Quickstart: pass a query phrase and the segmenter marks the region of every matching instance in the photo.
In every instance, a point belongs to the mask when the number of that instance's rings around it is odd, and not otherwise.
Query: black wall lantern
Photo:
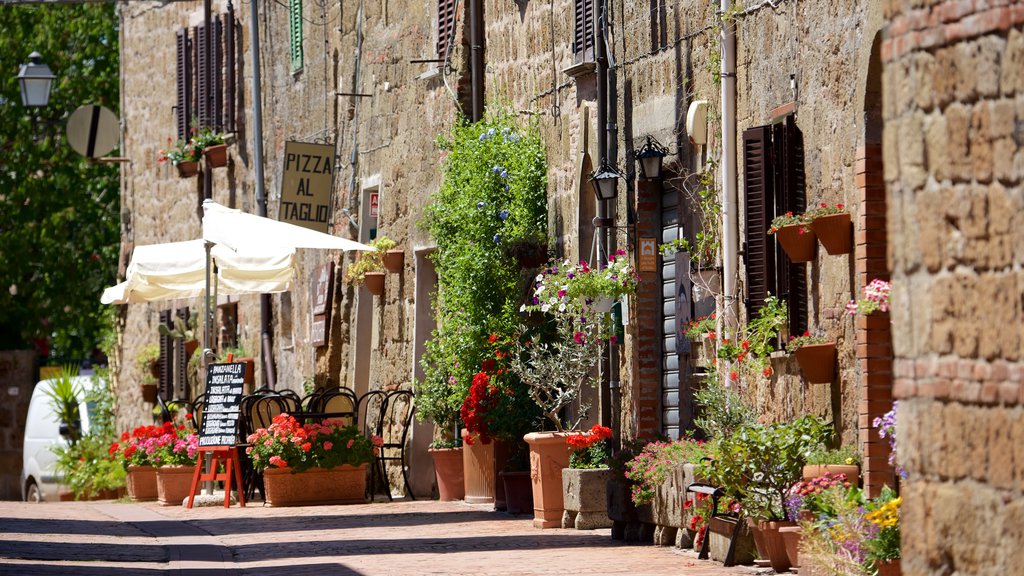
[[[661,175],[663,159],[669,151],[663,146],[653,137],[648,135],[644,144],[635,153],[635,157],[639,164],[641,175],[644,179],[659,179]]]
[[[591,178],[597,198],[602,201],[609,200],[614,200],[617,194],[617,182],[621,175],[616,169],[603,162],[597,171],[591,174]]]
[[[22,102],[24,107],[46,107],[48,103],[52,82],[56,78],[48,66],[41,61],[41,55],[37,52],[32,52],[29,57],[30,61],[28,64],[21,64],[17,78],[21,91]]]

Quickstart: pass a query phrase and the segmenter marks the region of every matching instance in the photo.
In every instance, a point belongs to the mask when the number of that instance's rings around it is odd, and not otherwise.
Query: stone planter
[[[752,533],[746,522],[728,517],[714,517],[709,520],[706,536],[708,539],[709,555],[711,559],[720,562],[725,562],[734,532],[739,522],[739,533],[736,538],[732,564],[752,564],[755,557],[756,549]]]
[[[158,502],[165,506],[180,506],[189,495],[192,480],[195,470],[194,466],[163,466],[158,468],[156,473],[157,481]]]
[[[290,468],[269,468],[264,471],[265,503],[271,506],[293,506],[366,503],[366,463],[356,467],[344,465],[331,469],[312,468],[295,474]]]
[[[549,432],[538,432],[525,435],[524,440],[530,445],[530,459],[534,506],[534,528],[551,528],[560,527],[564,508],[564,502],[562,484],[562,470],[568,467],[569,456],[572,449],[566,441],[567,433]]]
[[[129,466],[127,470],[126,479],[126,487],[128,495],[133,501],[153,501],[158,499],[157,472],[157,467],[149,466]]]
[[[463,448],[450,448],[446,449],[428,449],[433,460],[440,501],[448,501],[461,500],[465,498],[465,490],[463,460]]]
[[[811,383],[831,383],[835,377],[836,365],[836,347],[834,342],[811,344],[802,346],[795,351],[795,355],[805,379]]]
[[[830,255],[850,254],[852,247],[852,228],[851,215],[847,213],[838,213],[815,218],[810,225],[818,240]]]
[[[580,469],[564,468],[562,472],[562,479],[564,512],[562,518],[562,528],[575,528],[579,530],[588,530],[610,527],[614,524],[607,514],[606,485],[611,478],[611,470],[607,468],[593,469]]]
[[[815,234],[809,227],[797,224],[797,225],[784,226],[776,231],[775,235],[786,254],[792,262],[797,263],[807,262],[813,260],[815,256],[817,244],[817,240]]]
[[[668,546],[673,545],[680,548],[690,548],[693,544],[693,540],[690,534],[686,529],[693,509],[686,509],[685,503],[688,498],[692,498],[693,494],[687,494],[686,487],[694,481],[694,465],[681,462],[656,489],[651,507],[654,521],[656,527],[654,533],[654,544]]]
[[[533,503],[532,482],[529,471],[503,471],[498,474],[505,492],[506,512],[517,515],[533,513]]]

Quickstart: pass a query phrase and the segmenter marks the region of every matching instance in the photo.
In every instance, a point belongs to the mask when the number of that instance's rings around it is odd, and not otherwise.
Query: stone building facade
[[[604,156],[625,174],[613,207],[611,245],[636,254],[646,239],[659,243],[694,232],[695,175],[723,153],[721,82],[735,83],[737,146],[728,152],[736,166],[735,226],[743,255],[736,273],[738,292],[718,304],[735,304],[741,318],[748,316],[749,279],[746,219],[749,189],[745,175],[744,135],[785,129],[797,143],[792,203],[844,203],[854,216],[855,250],[835,257],[821,251],[811,263],[785,269],[800,326],[820,332],[838,342],[838,377],[830,384],[805,385],[795,364],[782,354],[772,359],[773,376],[745,383],[743,390],[765,420],[783,420],[809,412],[835,421],[843,445],[857,445],[865,456],[865,479],[873,490],[894,482],[887,449],[869,423],[891,407],[893,368],[888,324],[846,317],[843,306],[872,278],[886,278],[887,201],[882,182],[882,12],[874,3],[849,0],[750,2],[719,17],[710,5],[681,0],[645,5],[608,1],[609,89],[599,86],[592,43],[574,44],[576,14],[593,23],[595,2],[560,0],[548,2],[481,0],[484,36],[483,94],[488,106],[505,106],[537,118],[547,148],[550,246],[559,257],[591,259],[597,205],[588,179]],[[419,373],[418,361],[433,324],[429,306],[436,279],[428,256],[434,242],[418,224],[431,192],[440,186],[440,155],[433,143],[469,104],[472,45],[465,2],[440,2],[442,16],[454,9],[449,51],[437,51],[446,36],[436,5],[419,3],[316,3],[293,0],[260,4],[257,20],[268,214],[278,216],[286,141],[319,142],[335,146],[333,234],[365,241],[384,233],[406,251],[404,271],[388,275],[385,295],[377,297],[342,280],[352,255],[304,250],[299,253],[302,269],[290,292],[270,297],[272,332],[268,341],[260,336],[258,295],[218,299],[218,309],[238,322],[232,334],[254,356],[268,343],[256,382],[302,393],[304,384],[349,386],[358,392],[393,385],[412,387]],[[129,3],[122,6],[122,111],[126,164],[122,173],[124,260],[132,246],[199,238],[202,198],[256,213],[250,3],[209,0],[209,18],[202,2]],[[641,289],[630,305],[612,405],[601,405],[627,438],[679,433],[692,419],[692,390],[700,381],[680,329],[686,320],[715,309],[708,300],[693,304],[686,260],[676,256],[642,272]],[[234,118],[229,166],[183,179],[155,159],[181,124],[175,103],[178,36],[217,19],[234,21]],[[200,306],[196,301],[133,305],[121,308],[123,360],[115,370],[124,426],[151,418],[137,391],[140,375],[131,360],[145,344],[156,342],[161,311]],[[337,266],[326,346],[311,343],[311,274],[328,261]],[[669,147],[665,175],[657,181],[639,178],[633,156],[650,135]],[[414,490],[429,493],[433,474],[424,453],[432,432],[426,422],[414,430]],[[692,145],[685,128],[688,105],[702,99],[710,108],[707,144]],[[718,69],[721,22],[736,31],[736,75],[723,78]],[[604,127],[598,124],[605,95],[610,103]],[[761,239],[761,251],[775,250]]]

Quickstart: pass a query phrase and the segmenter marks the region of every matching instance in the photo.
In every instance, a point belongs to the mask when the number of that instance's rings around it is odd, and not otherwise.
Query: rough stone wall
[[[884,65],[884,171],[889,203],[889,255],[894,283],[892,317],[895,393],[900,400],[898,416],[898,459],[908,470],[903,514],[903,569],[905,574],[1007,574],[1020,572],[1024,542],[1021,490],[1024,477],[1024,419],[1021,412],[1024,388],[1022,268],[1024,261],[1024,189],[1024,152],[1020,141],[1024,104],[1024,7],[1010,1],[886,1],[887,30],[881,52]]]

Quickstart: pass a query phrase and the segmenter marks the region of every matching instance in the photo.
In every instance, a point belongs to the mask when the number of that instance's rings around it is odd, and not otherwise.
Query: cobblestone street
[[[530,518],[491,511],[485,506],[427,501],[293,508],[268,508],[257,502],[246,507],[165,508],[152,503],[134,504],[107,501],[40,504],[0,502],[0,575],[46,576],[50,575],[123,576],[163,573],[196,576],[207,574],[270,575],[500,574],[505,575],[559,574],[610,574],[708,576],[749,576],[759,571],[751,567],[724,568],[719,563],[697,560],[694,552],[612,541],[609,529],[590,531],[533,529]]]

